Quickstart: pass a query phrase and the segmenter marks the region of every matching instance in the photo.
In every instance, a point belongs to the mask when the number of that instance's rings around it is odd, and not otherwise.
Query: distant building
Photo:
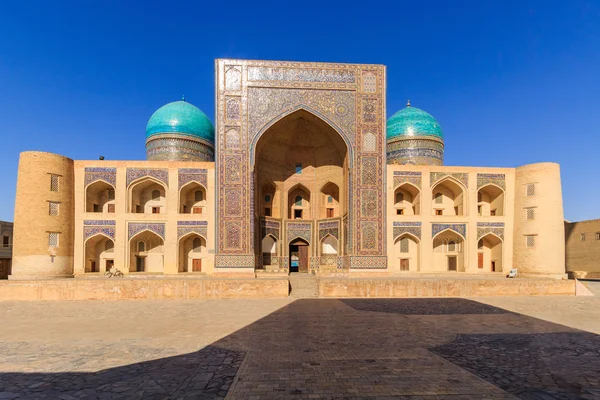
[[[8,222],[0,221],[0,279],[6,279],[11,272],[12,254],[13,232],[13,222]]]
[[[76,160],[44,152],[23,152],[20,157],[15,210],[14,279],[96,276],[114,267],[130,275],[167,275],[222,274],[251,277],[264,271],[365,274],[444,273],[505,273],[517,267],[522,275],[563,276],[565,272],[563,209],[559,164],[540,163],[511,168],[443,166],[445,134],[433,116],[409,104],[386,119],[386,67],[381,65],[310,63],[216,59],[216,128],[203,112],[183,99],[160,107],[148,120],[145,139],[146,161]],[[492,152],[494,139],[481,132],[481,140],[472,142],[470,152]]]
[[[589,220],[576,222],[565,222],[566,258],[566,269],[570,277],[600,279],[600,219]]]

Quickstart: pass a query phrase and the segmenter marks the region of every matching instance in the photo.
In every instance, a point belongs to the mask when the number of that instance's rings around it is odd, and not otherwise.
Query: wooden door
[[[146,258],[137,256],[136,259],[136,271],[139,272],[144,272],[145,266],[145,259]]]
[[[298,246],[298,257],[299,259],[298,272],[303,273],[308,273],[308,246]]]
[[[192,262],[192,272],[201,272],[202,270],[202,259],[193,259]]]
[[[455,256],[449,256],[448,259],[448,270],[451,271],[457,271],[457,257]]]
[[[484,254],[482,253],[478,253],[478,268],[481,269],[484,267]]]
[[[196,214],[202,214],[203,209],[201,208],[203,207],[193,207],[193,212],[191,213]]]
[[[409,259],[404,258],[406,259],[400,259],[400,270],[403,271],[409,271]]]

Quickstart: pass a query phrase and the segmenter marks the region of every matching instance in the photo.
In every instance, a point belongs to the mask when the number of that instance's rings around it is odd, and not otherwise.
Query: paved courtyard
[[[172,301],[64,302],[0,302],[0,399],[280,399],[540,399],[600,399],[600,297],[491,297],[472,299],[300,299]]]

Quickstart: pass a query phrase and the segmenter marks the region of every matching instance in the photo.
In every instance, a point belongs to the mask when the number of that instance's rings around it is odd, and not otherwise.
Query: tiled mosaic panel
[[[227,90],[241,90],[241,66],[228,66],[224,69],[226,70],[225,75],[225,86]]]
[[[339,240],[340,239],[339,234],[339,221],[330,221],[326,222],[319,222],[318,226],[319,232],[319,241],[320,241],[326,236],[329,234]]]
[[[436,236],[439,233],[443,231],[448,229],[453,231],[457,233],[463,237],[465,240],[466,238],[466,224],[434,224],[436,223],[432,224],[432,238]]]
[[[491,184],[495,185],[505,190],[505,174],[497,174],[481,173],[477,173],[477,188],[479,189],[486,185]]]
[[[115,231],[116,231],[114,226],[84,226],[83,233],[84,241],[91,237],[92,237],[98,234],[103,234],[111,239],[115,240]]]
[[[434,186],[437,182],[448,176],[453,178],[464,185],[465,188],[468,188],[468,173],[457,173],[435,172],[430,172],[430,186]]]
[[[408,182],[412,184],[421,190],[421,185],[422,179],[421,172],[407,171],[394,171],[393,184],[395,189],[403,184]]]
[[[376,123],[378,114],[378,102],[376,98],[374,99],[364,99],[362,106],[362,118],[364,123],[369,124]]]
[[[116,225],[116,222],[113,220],[84,220],[84,225],[106,226],[112,226]]]
[[[377,136],[371,132],[368,132],[363,135],[363,151],[372,152],[377,151]]]
[[[491,233],[499,237],[504,242],[504,223],[498,222],[477,222],[477,240],[479,241],[481,238],[489,233]]]
[[[215,264],[217,268],[254,268],[256,260],[254,255],[215,255]]]
[[[147,160],[156,161],[191,161],[210,162],[214,161],[214,145],[210,142],[191,140],[186,138],[170,137],[163,137],[157,136],[147,143],[146,150],[146,154]]]
[[[231,98],[227,98],[226,103],[226,119],[229,120],[239,120],[241,117],[241,108],[240,99],[237,97],[233,97]]]
[[[147,177],[152,177],[163,183],[168,187],[168,169],[147,169],[131,168],[127,168],[126,173],[126,185],[128,186],[134,181],[140,178]]]
[[[362,91],[365,93],[376,93],[377,91],[377,76],[375,73],[371,72],[364,72],[362,78]]]
[[[280,240],[280,229],[281,223],[278,221],[269,220],[261,219],[260,223],[261,229],[261,240],[268,235],[272,235],[276,240]]]
[[[179,227],[177,228],[178,232],[178,240],[187,235],[191,233],[195,233],[201,236],[206,240],[207,238],[207,227],[195,226],[188,226],[186,227]]]
[[[361,189],[361,198],[360,203],[362,217],[372,218],[376,218],[378,214],[378,194],[376,190],[372,189]]]
[[[350,256],[350,268],[355,269],[387,269],[387,256]]]
[[[102,180],[110,184],[114,187],[116,187],[116,168],[92,167],[86,167],[84,171],[85,175],[84,181],[84,185],[87,186],[91,183],[100,180]]]
[[[275,81],[298,82],[315,82],[354,83],[356,79],[354,72],[350,70],[326,69],[285,68],[261,67],[248,67],[248,81]]]
[[[394,241],[399,237],[406,233],[408,233],[416,237],[420,240],[421,238],[421,222],[393,222],[393,235]]]
[[[361,247],[363,251],[371,251],[376,250],[377,246],[377,223],[373,221],[363,221],[361,224]]]
[[[301,238],[305,240],[311,245],[312,239],[311,241],[312,235],[312,224],[309,222],[288,222],[286,225],[287,237],[288,243],[297,238]]]
[[[376,184],[377,180],[378,171],[377,170],[378,159],[375,157],[363,157],[361,165],[361,184],[369,186]]]
[[[225,136],[225,148],[228,150],[232,150],[232,149],[236,150],[240,148],[241,144],[241,140],[239,130],[236,128],[231,128],[226,130]]]
[[[425,165],[443,165],[444,147],[442,142],[435,140],[420,138],[415,138],[407,139],[403,138],[388,140],[386,146],[386,155],[388,164],[396,163],[402,165],[406,164]]]
[[[179,189],[189,182],[195,181],[200,184],[207,188],[207,177],[208,169],[183,168],[178,169],[178,185]]]
[[[130,222],[128,225],[128,241],[133,237],[140,232],[147,230],[155,233],[159,236],[164,240],[165,238],[165,223],[156,223],[134,222]]]

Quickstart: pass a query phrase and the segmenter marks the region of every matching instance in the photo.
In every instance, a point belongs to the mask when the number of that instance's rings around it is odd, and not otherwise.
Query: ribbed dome
[[[402,137],[431,136],[443,140],[443,134],[440,125],[432,115],[416,107],[407,106],[394,114],[387,122],[386,136],[387,140]]]
[[[146,137],[149,138],[152,136],[162,134],[177,134],[196,137],[209,141],[214,144],[214,126],[207,116],[198,108],[184,100],[169,103],[156,110],[150,118],[147,124],[146,131]]]

